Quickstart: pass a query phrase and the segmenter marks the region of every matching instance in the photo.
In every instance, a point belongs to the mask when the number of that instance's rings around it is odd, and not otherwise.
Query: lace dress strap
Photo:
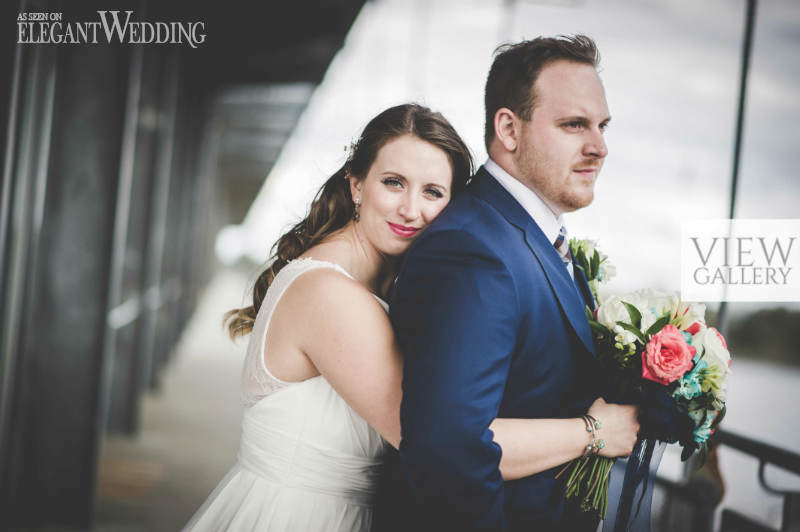
[[[243,385],[243,399],[246,405],[252,405],[264,397],[278,390],[297,383],[284,381],[274,376],[267,367],[264,360],[264,350],[266,335],[273,312],[280,299],[292,282],[305,272],[320,268],[332,268],[352,279],[351,275],[339,265],[331,262],[307,258],[302,258],[291,261],[278,272],[269,287],[257,315],[249,341],[244,362],[242,379]]]

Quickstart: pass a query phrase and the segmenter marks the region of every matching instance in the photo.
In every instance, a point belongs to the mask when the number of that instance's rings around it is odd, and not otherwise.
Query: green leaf
[[[571,252],[575,257],[577,259],[579,255],[579,241],[575,238],[571,238],[569,241],[569,247]]]
[[[650,336],[660,331],[665,325],[669,323],[670,319],[669,315],[665,315],[660,318],[655,322],[651,325],[645,333],[646,336]]]
[[[641,331],[637,328],[628,323],[620,321],[615,322],[624,329],[634,334],[643,344],[646,343],[645,339]]]
[[[602,324],[590,318],[588,321],[591,329],[598,334],[606,337],[613,338],[615,333]]]
[[[631,319],[631,323],[638,331],[641,327],[641,315],[639,311],[635,306],[624,301],[622,303],[626,308]]]
[[[595,279],[597,277],[599,270],[600,259],[599,252],[595,249],[594,253],[591,259],[590,267],[591,273],[591,279]]]

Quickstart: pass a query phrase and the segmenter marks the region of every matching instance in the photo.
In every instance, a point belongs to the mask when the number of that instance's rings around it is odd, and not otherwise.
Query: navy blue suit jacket
[[[563,481],[553,479],[559,467],[519,480],[503,482],[498,467],[501,451],[488,427],[494,418],[561,418],[581,416],[598,394],[590,376],[596,370],[592,337],[583,307],[594,302],[582,273],[576,269],[574,283],[558,254],[528,213],[484,168],[480,168],[467,190],[453,201],[411,247],[391,297],[391,319],[405,358],[401,414],[402,436],[399,455],[391,457],[376,517],[376,529],[487,530],[513,530],[559,523],[563,509]],[[395,504],[394,513],[386,507]]]

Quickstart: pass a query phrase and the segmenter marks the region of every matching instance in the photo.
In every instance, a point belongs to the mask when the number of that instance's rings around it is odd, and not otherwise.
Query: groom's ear
[[[494,123],[495,136],[502,146],[509,152],[513,152],[517,149],[518,143],[518,127],[519,121],[514,112],[507,108],[503,107],[495,112]]]

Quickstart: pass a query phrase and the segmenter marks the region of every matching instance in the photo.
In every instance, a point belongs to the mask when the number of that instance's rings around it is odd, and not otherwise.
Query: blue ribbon
[[[612,469],[609,484],[607,516],[603,523],[603,532],[636,532],[651,531],[650,518],[654,479],[667,443],[651,439],[640,439],[636,444],[626,464],[624,460],[618,460]]]

